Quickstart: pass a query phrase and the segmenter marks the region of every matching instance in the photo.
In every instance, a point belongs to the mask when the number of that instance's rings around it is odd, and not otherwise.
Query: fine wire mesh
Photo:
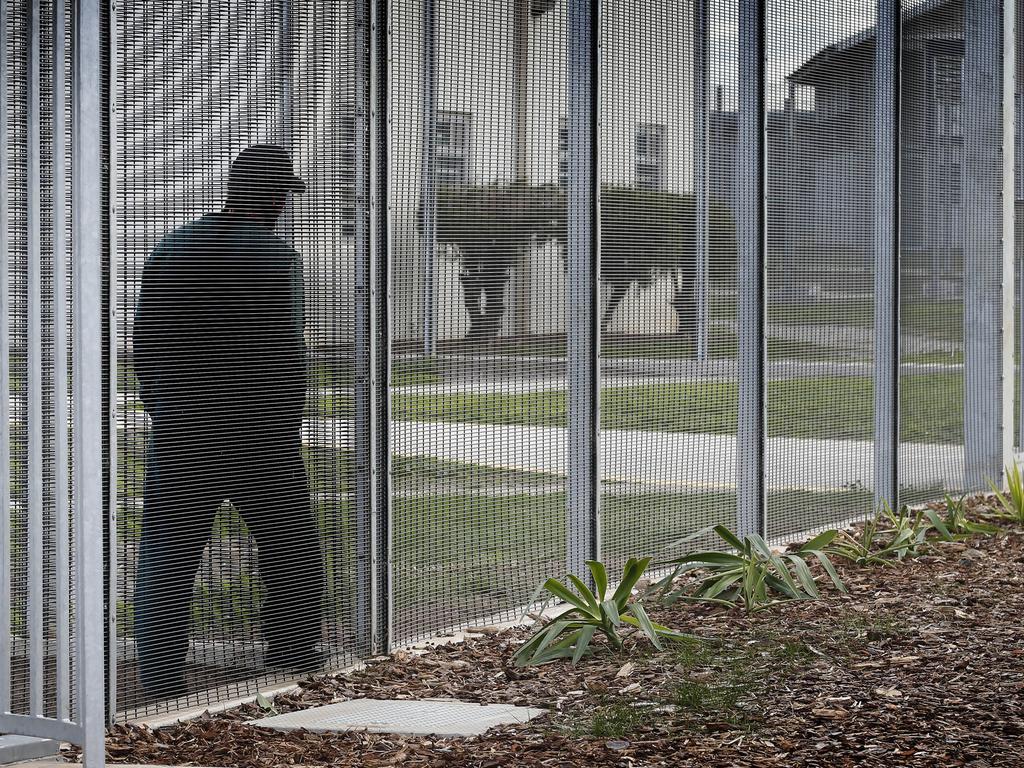
[[[10,373],[11,505],[11,550],[10,554],[12,658],[11,681],[13,711],[27,712],[29,691],[27,604],[28,600],[27,544],[28,492],[28,446],[27,319],[28,313],[27,256],[27,18],[19,3],[8,1],[6,38],[8,69],[8,126],[8,157],[4,159],[8,166],[8,272],[11,314],[9,320],[10,355],[9,366]]]
[[[395,644],[496,615],[511,619],[543,577],[564,570],[566,493],[564,193],[558,186],[560,125],[566,114],[566,4],[536,0],[403,2],[393,3],[392,155],[393,249],[392,284],[393,638]],[[436,356],[423,354],[435,342]],[[433,220],[437,243],[429,236]]]
[[[118,388],[118,711],[128,716],[251,692],[258,685],[295,676],[297,667],[335,666],[352,661],[355,591],[351,490],[352,346],[353,195],[354,3],[236,1],[213,4],[183,0],[118,6],[117,154]],[[293,196],[276,227],[280,242],[251,228],[234,214],[204,219],[213,223],[191,246],[166,245],[169,254],[207,253],[212,264],[155,272],[150,284],[160,308],[146,333],[156,339],[183,316],[187,335],[166,338],[166,380],[183,375],[187,399],[162,433],[160,473],[155,471],[152,416],[140,400],[132,340],[144,263],[167,234],[225,207],[229,165],[248,146],[273,143],[286,147],[307,191]],[[139,673],[141,657],[164,658],[137,643],[139,553],[147,519],[154,526],[151,625],[168,633],[185,618],[189,624],[184,686],[174,679],[181,663],[177,653],[144,685]],[[146,481],[175,477],[160,515],[143,509]],[[173,568],[169,560],[206,549],[197,566]],[[268,168],[266,159],[256,159],[250,183],[256,187]],[[297,385],[306,390],[304,416],[293,417]],[[257,436],[279,421],[285,431],[262,443]],[[242,212],[260,205],[239,185]],[[218,261],[220,237],[239,262]],[[186,347],[206,344],[220,352],[207,354]],[[219,406],[188,417],[215,398]],[[311,624],[301,637],[287,628]],[[192,595],[179,605],[183,583]],[[300,337],[289,323],[303,323]]]
[[[902,174],[901,295],[901,393],[902,417],[900,453],[901,501],[913,504],[968,490],[964,474],[964,417],[965,413],[964,372],[964,132],[966,116],[963,110],[964,42],[964,3],[958,0],[946,3],[904,0],[903,7],[903,87],[901,147]]]
[[[873,486],[874,240],[874,0],[819,0],[813,3],[773,0],[766,5],[767,245],[767,379],[768,440],[767,449],[768,533],[774,537],[833,524],[871,511]]]
[[[696,4],[648,0],[640,3],[602,3],[601,38],[601,300],[602,442],[601,557],[615,564],[633,555],[664,556],[669,544],[712,524],[734,525],[736,416],[735,231],[731,177],[735,147],[735,126],[729,143],[726,105],[715,108],[712,93],[735,93],[736,52],[723,42],[723,31],[736,23],[737,4],[729,1],[708,3],[707,74],[698,71]],[[700,77],[706,77],[709,141],[706,183],[708,191],[707,275],[708,317],[706,354],[698,354],[697,184],[696,95]]]
[[[355,515],[355,426],[360,420],[354,340],[358,173],[367,171],[357,138],[357,3],[302,0],[123,3],[116,8],[112,227],[116,418],[116,702],[121,718],[222,701],[296,674],[268,659],[268,562],[280,596],[309,607],[316,598],[308,574],[322,566],[322,622],[302,635],[321,661],[336,667],[365,654],[371,644],[357,610],[366,597]],[[397,0],[391,4],[390,190],[391,288],[391,575],[392,645],[518,613],[539,581],[565,571],[569,393],[567,369],[566,187],[571,151],[589,138],[568,134],[566,3],[559,0]],[[697,354],[696,97],[695,5],[647,0],[602,3],[599,156],[601,195],[601,556],[615,567],[628,555],[658,555],[673,541],[704,526],[736,520],[737,315],[738,87],[735,0],[709,3],[707,356]],[[787,537],[871,512],[874,424],[874,2],[772,0],[766,12],[768,535]],[[999,294],[998,141],[987,103],[970,115],[964,82],[1000,57],[968,54],[963,0],[915,0],[903,5],[902,217],[901,502],[921,502],[981,485],[965,475],[965,421],[991,408],[990,375],[999,354],[992,308]],[[173,430],[161,464],[194,479],[164,516],[161,542],[174,558],[192,545],[196,568],[175,571],[186,602],[174,607],[165,580],[155,614],[157,631],[187,621],[186,690],[144,690],[138,675],[137,589],[153,420],[139,396],[133,333],[144,262],[168,233],[224,206],[229,164],[243,148],[264,141],[284,144],[307,191],[292,198],[276,230],[300,255],[303,272],[288,271],[289,319],[302,308],[306,400],[300,427],[278,442],[301,445],[303,493],[237,503],[254,489],[271,494],[281,447],[252,444],[276,411],[260,392],[282,396],[291,372],[274,365],[283,276],[268,294],[216,258],[187,276],[181,301],[211,281],[225,291],[245,284],[249,323],[230,342],[209,334],[180,359],[189,409],[216,402],[192,432],[228,421],[215,450],[256,469],[240,480],[188,429]],[[54,39],[52,2],[40,3],[40,213],[42,462],[29,463],[27,3],[7,0],[9,273],[11,553],[12,711],[29,710],[28,478],[37,471],[43,491],[43,709],[55,713],[56,540],[57,398],[54,333],[54,210],[53,161],[53,76]],[[232,384],[201,344],[260,374]],[[214,301],[186,319],[200,332],[222,308]],[[963,318],[971,314],[989,323],[972,336]],[[157,317],[168,332],[181,317],[176,309]],[[969,275],[965,262],[980,255],[983,272]]]
[[[55,53],[59,46],[64,56],[64,92],[63,135],[66,142],[70,139],[70,89],[71,11],[65,6],[65,37],[53,35],[56,7],[51,1],[38,4],[39,42],[38,57],[39,247],[39,385],[41,449],[36,466],[30,456],[28,436],[30,407],[28,329],[31,306],[28,281],[29,203],[28,157],[30,141],[28,99],[29,14],[23,3],[6,2],[7,24],[2,42],[7,49],[7,138],[8,208],[8,283],[1,288],[9,293],[10,315],[3,321],[7,323],[10,347],[9,359],[10,467],[7,481],[10,494],[10,551],[4,555],[10,569],[11,602],[2,609],[10,611],[12,667],[3,671],[11,686],[10,711],[28,714],[31,708],[33,631],[28,619],[32,589],[29,566],[29,476],[34,472],[41,486],[41,563],[42,570],[38,677],[42,696],[40,714],[52,717],[63,712],[70,689],[58,690],[58,665],[69,665],[66,658],[58,660],[58,633],[71,627],[70,605],[62,599],[61,586],[70,584],[73,561],[58,543],[60,524],[69,525],[66,504],[70,496],[67,473],[58,473],[58,461],[69,472],[70,456],[58,453],[57,430],[69,430],[68,423],[55,419],[58,397],[70,406],[70,380],[61,387],[56,376],[58,357],[63,355],[66,372],[71,347],[55,345],[57,287],[55,241],[57,227],[62,229],[66,249],[70,247],[70,190],[54,187],[54,130]],[[70,291],[69,250],[63,252],[64,331],[70,341]],[[66,174],[70,173],[70,146],[66,143],[62,158]],[[62,196],[64,218],[56,219],[55,197]],[[58,501],[63,497],[64,517],[58,514]],[[65,547],[71,538],[67,527],[63,532]],[[71,679],[62,681],[74,685],[74,667],[70,667]]]

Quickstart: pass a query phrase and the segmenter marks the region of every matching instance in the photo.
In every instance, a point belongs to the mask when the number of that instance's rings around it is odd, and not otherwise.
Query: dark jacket
[[[302,263],[298,253],[272,232],[254,221],[231,214],[213,213],[167,234],[145,262],[135,316],[133,335],[133,360],[141,397],[154,420],[193,422],[210,425],[210,429],[270,426],[296,427],[301,421],[306,389],[306,361],[303,331]]]

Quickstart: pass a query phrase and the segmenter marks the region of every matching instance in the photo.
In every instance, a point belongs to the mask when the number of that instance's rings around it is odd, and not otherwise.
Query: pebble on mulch
[[[576,667],[560,662],[536,668],[514,669],[509,661],[530,630],[514,629],[434,648],[421,655],[400,652],[356,672],[303,682],[297,691],[277,696],[273,709],[283,712],[359,697],[407,699],[433,697],[547,708],[551,714],[521,726],[501,727],[475,739],[442,739],[365,734],[276,733],[244,722],[268,714],[256,704],[160,729],[118,725],[108,735],[110,762],[270,767],[298,764],[344,766],[594,766],[1024,766],[1024,532],[1007,526],[999,535],[973,537],[969,542],[937,543],[927,555],[889,567],[858,567],[836,562],[850,595],[823,589],[823,600],[782,605],[752,615],[690,604],[652,611],[652,619],[709,640],[698,645],[673,646],[661,652],[640,644],[619,655],[605,648]]]

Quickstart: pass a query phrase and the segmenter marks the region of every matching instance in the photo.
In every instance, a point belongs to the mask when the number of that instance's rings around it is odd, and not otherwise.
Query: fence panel
[[[801,8],[801,24],[796,24],[794,3],[778,0],[767,4],[768,70],[766,117],[768,144],[768,316],[767,320],[769,455],[769,531],[778,536],[827,525],[870,511],[873,502],[874,378],[874,128],[875,3],[819,2]]]
[[[602,558],[616,560],[638,555],[664,556],[667,545],[710,524],[735,523],[737,372],[735,191],[737,52],[722,32],[737,23],[737,2],[698,2],[691,5],[653,0],[641,3],[604,2],[601,26],[601,332]]]
[[[904,1],[670,0],[471,0],[250,0],[123,3],[101,14],[95,2],[3,2],[1,236],[6,247],[3,446],[10,468],[0,546],[3,553],[0,724],[39,731],[53,717],[77,739],[89,713],[71,708],[88,664],[71,640],[97,645],[96,627],[73,622],[85,586],[83,525],[105,461],[108,481],[112,708],[123,718],[223,700],[316,668],[334,667],[437,632],[517,616],[536,584],[598,555],[615,566],[630,555],[660,555],[676,539],[715,522],[783,538],[868,513],[879,501],[915,502],[985,486],[1012,453],[1015,55],[1014,23],[997,0]],[[94,359],[92,260],[107,253],[108,351]],[[101,364],[112,418],[105,453],[91,447]],[[106,53],[71,38],[102,23]],[[95,162],[102,144],[110,162],[103,179]]]
[[[101,169],[103,123],[98,84],[105,79],[101,55],[101,11],[95,1],[0,4],[0,86],[3,135],[0,145],[0,247],[3,252],[0,384],[4,390],[2,457],[7,464],[1,504],[4,508],[0,541],[0,733],[83,745],[86,766],[102,766],[104,710],[102,662],[104,622],[102,570],[102,350],[101,231],[104,190]]]
[[[368,652],[356,612],[360,599],[356,543],[354,435],[356,370],[354,350],[356,238],[366,233],[367,110],[367,77],[367,4],[239,0],[215,4],[185,1],[120,4],[117,17],[117,176],[116,219],[118,391],[117,709],[127,714],[216,700],[294,675],[297,668],[344,664]],[[239,186],[230,165],[248,147],[266,144],[285,147],[306,191],[292,196],[272,235],[260,222],[263,186],[272,169],[265,158]],[[140,332],[142,286],[149,291],[147,321]],[[140,392],[140,369],[144,369],[151,392]],[[291,638],[289,624],[302,629],[304,638]],[[288,262],[291,247],[301,263]]]
[[[393,233],[392,289],[393,639],[398,643],[494,616],[511,618],[542,577],[565,569],[567,427],[565,205],[564,175],[568,170],[567,4],[521,0],[465,2],[427,1],[393,3],[391,126]]]

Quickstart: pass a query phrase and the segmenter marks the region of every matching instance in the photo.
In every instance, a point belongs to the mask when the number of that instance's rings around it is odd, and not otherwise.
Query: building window
[[[635,156],[636,168],[636,187],[642,189],[658,190],[663,189],[664,181],[665,142],[666,130],[664,125],[650,124],[640,124],[636,136]]]
[[[463,112],[438,112],[435,139],[435,149],[436,171],[438,183],[444,185],[468,185],[470,176],[470,165],[471,115]]]
[[[567,118],[563,117],[560,120],[558,134],[558,183],[560,187],[566,188],[568,184],[568,170],[569,164],[568,155],[569,146]]]
[[[940,55],[932,58],[935,135],[942,137],[962,137],[962,86],[963,58],[956,55]]]

